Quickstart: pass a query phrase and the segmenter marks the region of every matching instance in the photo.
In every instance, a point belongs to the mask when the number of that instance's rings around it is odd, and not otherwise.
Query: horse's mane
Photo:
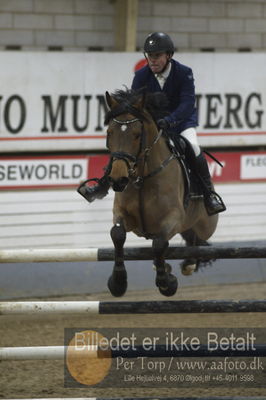
[[[136,105],[140,99],[143,99],[143,107],[151,116],[155,121],[164,117],[169,114],[167,110],[168,101],[166,95],[161,92],[150,93],[143,89],[136,90],[125,88],[125,90],[117,90],[110,95],[118,102],[118,106],[111,110],[106,114],[105,123],[109,123],[110,119],[115,117],[124,113],[129,113],[142,120],[146,119],[142,111],[133,106]]]

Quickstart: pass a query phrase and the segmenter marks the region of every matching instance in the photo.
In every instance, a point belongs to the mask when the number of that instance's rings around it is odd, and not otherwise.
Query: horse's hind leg
[[[207,241],[200,239],[192,229],[190,229],[180,234],[186,242],[186,246],[205,246],[209,245]],[[201,261],[194,258],[190,258],[185,260],[180,264],[182,274],[185,275],[191,275],[195,270],[196,272],[198,268]]]
[[[177,279],[171,272],[171,266],[165,262],[165,254],[169,245],[168,241],[160,239],[154,239],[152,244],[153,248],[154,260],[154,264],[156,271],[156,282],[155,280],[156,285],[159,289],[160,293],[166,296],[171,296],[175,294],[178,286]]]
[[[113,296],[119,297],[124,295],[127,289],[127,274],[124,263],[124,245],[126,238],[126,232],[124,227],[122,223],[116,223],[111,229],[110,233],[115,249],[115,263],[113,268],[113,272],[108,281],[108,287],[110,291]]]

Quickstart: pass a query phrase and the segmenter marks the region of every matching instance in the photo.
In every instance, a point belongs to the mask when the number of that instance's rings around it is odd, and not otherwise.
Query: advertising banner
[[[77,187],[82,181],[96,177],[101,177],[104,173],[104,168],[107,164],[109,159],[108,155],[60,156],[27,156],[7,157],[0,159],[0,189],[15,189],[46,188],[69,187]],[[215,183],[246,182],[266,182],[266,152],[213,152],[212,154],[221,162],[223,168],[215,161],[207,157],[209,168],[212,178]]]
[[[105,92],[130,87],[135,71],[146,62],[141,53],[46,53],[19,52],[13,53],[1,52],[0,57],[1,68],[0,73],[1,84],[0,97],[0,144],[1,152],[89,151],[105,149],[106,128],[104,122],[107,106],[105,100]],[[247,54],[192,54],[178,53],[174,56],[178,61],[191,67],[194,73],[199,120],[198,133],[200,142],[204,147],[266,145],[266,118],[265,114],[266,98],[266,83],[265,76],[266,54],[253,54],[252,58]],[[252,72],[256,64],[256,74]]]

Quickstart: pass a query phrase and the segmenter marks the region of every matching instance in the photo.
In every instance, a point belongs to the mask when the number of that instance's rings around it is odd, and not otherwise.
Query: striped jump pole
[[[114,314],[151,314],[204,313],[243,313],[254,312],[252,313],[266,312],[266,300],[243,300],[237,301],[215,300],[193,300],[189,301],[137,301],[133,302],[127,301],[118,301],[116,302],[106,301],[36,301],[0,302],[0,316],[19,314],[23,315],[56,314],[97,314],[101,315]]]
[[[20,249],[0,250],[0,263],[17,263],[32,262],[36,263],[43,262],[60,262],[105,261],[113,261],[114,257],[114,248],[82,248],[80,249]],[[166,259],[185,259],[192,258],[215,259],[259,258],[266,258],[266,247],[226,247],[198,246],[190,247],[169,247],[166,254]],[[145,247],[133,248],[128,247],[124,249],[124,260],[151,260],[154,258],[152,248]]]
[[[185,348],[181,349],[175,347],[170,349],[167,346],[158,344],[154,350],[148,350],[145,347],[137,345],[131,348],[124,349],[119,347],[114,349],[110,348],[106,350],[102,350],[96,346],[84,346],[80,347],[76,346],[56,346],[12,347],[4,347],[0,348],[0,361],[33,360],[60,360],[64,359],[66,354],[77,357],[96,358],[116,358],[120,357],[125,358],[152,357],[153,358],[186,357],[260,357],[266,357],[266,345],[262,344],[258,345],[253,349],[240,350],[236,349],[230,349],[224,350],[220,348],[211,349],[206,345],[201,345],[195,350],[187,345]]]

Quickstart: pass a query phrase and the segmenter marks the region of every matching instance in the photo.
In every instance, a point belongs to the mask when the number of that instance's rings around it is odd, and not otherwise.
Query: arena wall
[[[210,1],[186,0],[181,1],[171,0],[139,0],[138,5],[137,38],[137,49],[142,47],[144,39],[150,31],[163,30],[172,35],[178,51],[263,51],[266,47],[266,0],[260,0],[229,0]],[[12,0],[7,1],[1,0],[0,5],[0,50],[49,50],[86,51],[90,50],[109,51],[115,50],[115,43],[114,22],[116,2],[112,0]]]

